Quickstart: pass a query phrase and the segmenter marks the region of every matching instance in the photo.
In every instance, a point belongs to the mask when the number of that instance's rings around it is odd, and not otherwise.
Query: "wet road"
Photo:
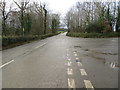
[[[4,50],[2,54],[3,58],[3,66],[1,66],[2,72],[2,84],[3,88],[118,88],[118,38],[94,39],[87,38],[89,39],[81,38],[74,38],[65,36],[65,33],[59,35],[48,38],[43,40],[39,40],[28,44],[19,46],[11,49],[5,50]]]

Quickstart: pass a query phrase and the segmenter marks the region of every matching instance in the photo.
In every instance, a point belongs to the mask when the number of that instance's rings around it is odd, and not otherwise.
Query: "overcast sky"
[[[61,14],[63,17],[65,14],[69,9],[71,7],[79,0],[29,0],[31,1],[35,1],[45,3],[43,2],[47,3],[49,10],[53,11],[51,12],[56,12]],[[13,1],[13,0],[5,0],[8,1],[10,3],[14,2]],[[19,2],[21,0],[14,0],[17,1]]]
[[[74,4],[79,0],[40,0],[43,2],[47,2],[51,10],[55,11],[56,12],[60,12],[61,14],[65,14],[73,4]]]
[[[40,2],[45,3],[43,2],[47,3],[49,10],[53,11],[51,12],[56,12],[61,14],[61,16],[64,16],[66,13],[70,8],[71,7],[76,4],[77,1],[91,1],[89,0],[30,0],[31,2],[34,1]],[[5,0],[9,2],[7,3],[11,3],[14,1],[12,0]],[[14,0],[18,2],[22,0]],[[114,0],[107,0],[108,1],[116,1]],[[101,1],[99,0],[94,0],[97,1]],[[115,0],[118,1],[120,0]],[[104,1],[106,1],[104,0],[102,0]]]

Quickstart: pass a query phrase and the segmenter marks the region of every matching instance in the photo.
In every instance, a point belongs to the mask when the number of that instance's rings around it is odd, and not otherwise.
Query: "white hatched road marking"
[[[88,76],[87,75],[87,74],[85,70],[86,69],[80,69],[81,76],[82,75]]]
[[[79,67],[83,65],[82,64],[81,62],[77,62],[77,64]]]
[[[13,62],[15,60],[12,60],[0,66],[0,69],[9,64]]]
[[[72,75],[73,74],[73,70],[69,68],[67,68],[67,71],[68,75]]]
[[[74,79],[69,79],[68,77],[68,88],[75,88],[75,83]]]
[[[89,80],[84,80],[85,86],[87,88],[90,90],[94,90],[94,88],[92,84]]]

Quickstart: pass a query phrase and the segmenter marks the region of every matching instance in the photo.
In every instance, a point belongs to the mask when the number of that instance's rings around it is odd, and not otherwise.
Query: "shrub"
[[[67,33],[67,36],[75,37],[88,38],[104,38],[107,37],[105,38],[110,37],[120,37],[120,33],[110,32],[112,33]]]
[[[3,36],[2,39],[2,45],[3,47],[7,46],[18,43],[22,43],[27,42],[38,39],[42,39],[55,35],[59,34],[58,33],[54,34],[50,33],[52,34],[41,35],[27,36]]]

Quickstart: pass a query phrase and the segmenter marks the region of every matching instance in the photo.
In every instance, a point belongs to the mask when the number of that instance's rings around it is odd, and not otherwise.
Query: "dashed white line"
[[[69,61],[72,59],[68,58]]]
[[[15,60],[12,60],[0,66],[0,69],[9,64],[13,62]]]
[[[77,64],[79,67],[83,65],[82,64],[81,62],[77,62]]]
[[[87,76],[87,74],[85,70],[86,69],[80,69],[80,71],[81,75],[86,76]]]
[[[78,56],[77,58],[76,56],[76,60],[79,60]]]
[[[43,43],[42,45],[35,47],[38,48],[39,48],[47,44],[48,43]]]
[[[73,54],[76,56],[77,56],[77,54]]]
[[[72,75],[73,74],[73,70],[69,68],[67,68],[67,71],[68,75]]]
[[[85,80],[84,79],[85,87],[91,90],[94,90],[94,88],[92,84],[89,80]]]
[[[76,54],[76,52],[72,52],[75,54]]]
[[[68,62],[68,66],[71,66],[72,62]]]
[[[68,88],[75,88],[75,83],[74,79],[69,79],[68,77]]]

